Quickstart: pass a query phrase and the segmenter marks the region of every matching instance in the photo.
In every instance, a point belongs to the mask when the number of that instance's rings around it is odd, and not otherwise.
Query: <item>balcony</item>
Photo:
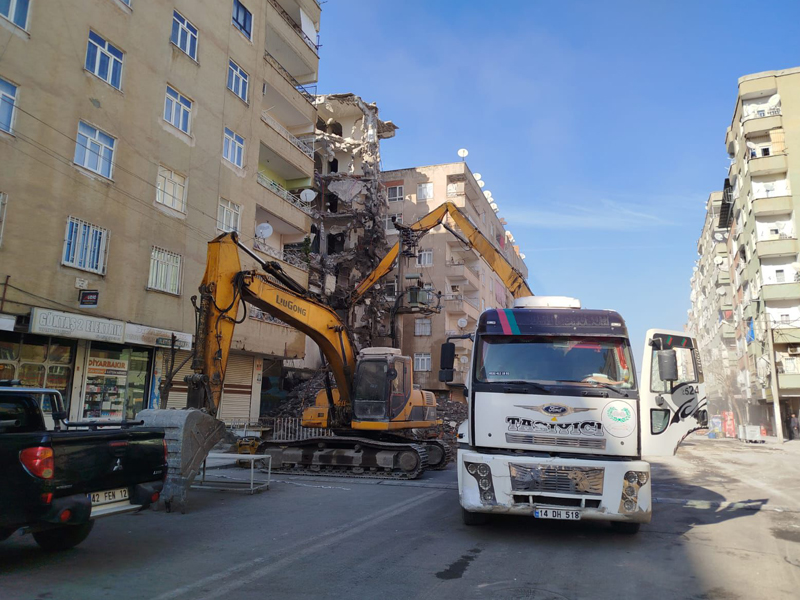
[[[800,389],[800,374],[792,373],[778,373],[778,384],[780,389]]]
[[[730,284],[730,274],[727,268],[717,270],[715,278],[715,284],[719,286],[726,285]]]
[[[265,71],[266,90],[262,101],[262,105],[271,109],[271,113],[284,123],[293,128],[307,125],[311,130],[316,120],[316,109],[314,105],[316,86],[307,87],[302,85],[287,71],[280,64],[280,63],[265,50],[264,59],[269,66]]]
[[[294,164],[307,176],[313,177],[313,149],[293,134],[281,123],[265,110],[261,115],[261,120],[273,131],[285,141],[275,140],[275,136],[266,136],[265,143]]]
[[[264,199],[257,199],[257,204],[268,212],[289,224],[294,228],[294,233],[310,231],[312,209],[299,198],[285,189],[263,173],[257,173],[257,182],[268,191]]]
[[[458,294],[442,295],[446,312],[455,315],[464,315],[476,321],[480,315],[480,311],[476,300],[470,299]]]
[[[792,199],[791,195],[783,195],[774,197],[758,197],[753,200],[753,209],[755,216],[771,216],[791,213],[793,209]]]
[[[788,300],[800,299],[800,283],[793,282],[769,284],[765,282],[765,283],[762,287],[762,297],[765,301]]]
[[[311,38],[317,34],[307,26],[306,30],[297,22],[303,20],[301,8],[295,3],[283,0],[284,6],[277,0],[267,0],[270,7],[267,16],[267,26],[266,49],[268,53],[276,59],[291,76],[302,84],[317,82],[319,60],[317,43]],[[289,14],[288,9],[297,14],[296,18]]]
[[[796,323],[784,323],[772,320],[773,341],[777,344],[800,344],[800,328],[798,328]]]
[[[774,109],[766,109],[763,116],[755,116],[750,118],[743,122],[742,130],[745,137],[754,136],[767,133],[772,130],[782,128],[782,118],[780,108]]]
[[[787,172],[788,166],[786,154],[781,153],[768,156],[756,157],[749,159],[748,167],[751,177],[783,173]]]
[[[736,332],[735,328],[732,324],[723,322],[721,329],[722,337],[725,339],[735,339]]]
[[[785,237],[787,238],[779,238],[763,240],[758,240],[756,246],[757,253],[760,258],[788,256],[795,256],[798,252],[798,246],[797,239]]]
[[[297,253],[275,248],[266,243],[265,241],[255,237],[253,248],[260,253],[284,263],[284,267],[287,272],[291,274],[291,270],[285,267],[291,267],[307,273],[309,269],[308,263]]]
[[[470,268],[462,261],[455,261],[451,260],[446,263],[446,277],[453,283],[463,285],[467,288],[475,290],[480,289],[480,278],[478,274]]]

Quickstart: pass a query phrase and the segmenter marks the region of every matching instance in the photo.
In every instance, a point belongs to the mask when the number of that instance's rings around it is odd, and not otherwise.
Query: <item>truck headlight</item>
[[[634,512],[638,506],[638,493],[642,486],[646,484],[649,479],[649,473],[642,471],[629,471],[624,474],[620,506],[620,511],[625,513]]]
[[[491,476],[491,469],[486,463],[465,463],[465,467],[468,473],[475,478],[481,491],[480,496],[482,502],[486,504],[492,504],[496,502],[496,499]]]

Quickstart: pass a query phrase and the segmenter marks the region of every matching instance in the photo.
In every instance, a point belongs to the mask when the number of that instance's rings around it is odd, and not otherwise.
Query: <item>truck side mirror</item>
[[[455,344],[451,342],[442,343],[441,352],[439,377],[439,381],[444,382],[451,382],[454,378],[454,373],[453,371],[455,355]]]
[[[673,382],[679,379],[676,353],[674,349],[668,350],[660,350],[656,351],[660,378],[663,381]]]

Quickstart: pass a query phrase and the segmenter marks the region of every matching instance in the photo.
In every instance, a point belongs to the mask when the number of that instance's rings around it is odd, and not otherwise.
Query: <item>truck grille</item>
[[[603,450],[606,446],[606,439],[588,439],[541,435],[517,433],[506,433],[506,442],[519,444],[544,445],[562,447],[577,448],[598,449]]]
[[[543,492],[588,495],[602,495],[603,487],[604,469],[588,467],[541,467],[510,463],[509,467],[511,479],[512,491],[527,492]]]

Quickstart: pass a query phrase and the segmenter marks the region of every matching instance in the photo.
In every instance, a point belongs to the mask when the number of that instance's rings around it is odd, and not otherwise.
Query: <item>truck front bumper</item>
[[[645,523],[649,523],[652,517],[650,464],[640,460],[597,460],[554,457],[549,458],[484,454],[476,451],[459,449],[457,462],[460,504],[468,512],[496,513],[533,516],[535,508],[555,508],[580,511],[581,519]]]

